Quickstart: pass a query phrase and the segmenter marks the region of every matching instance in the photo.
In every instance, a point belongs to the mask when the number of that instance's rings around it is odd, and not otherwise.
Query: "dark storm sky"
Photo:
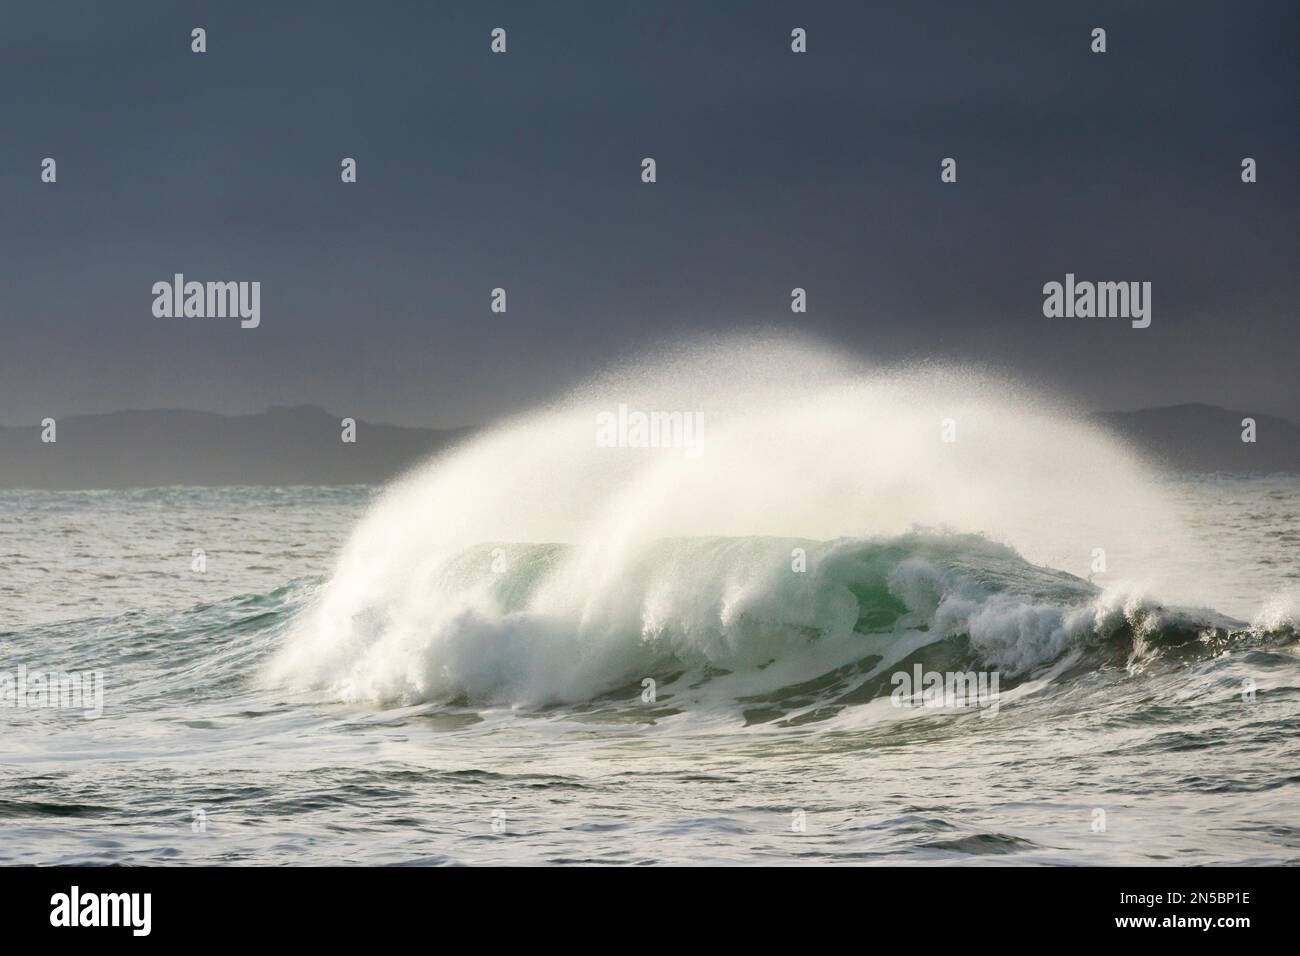
[[[1293,3],[1018,3],[613,3],[77,3],[10,0],[0,16],[0,423],[140,406],[250,412],[274,403],[316,403],[360,418],[430,426],[480,421],[523,406],[624,354],[658,349],[692,332],[788,327],[876,359],[966,358],[1015,370],[1098,409],[1202,400],[1300,419],[1297,318],[1297,5]],[[1152,281],[1153,326],[1133,331],[1125,320],[1043,318],[1041,285],[1070,271],[1085,279]],[[262,327],[243,331],[235,320],[153,318],[150,286],[177,271],[194,280],[261,280]],[[808,315],[788,311],[792,286],[809,289]],[[359,183],[339,182],[341,157],[358,158]],[[939,183],[939,160],[957,158],[958,184]],[[508,314],[488,311],[493,286],[509,290]],[[209,53],[190,53],[191,27],[208,29]],[[489,53],[489,31],[508,29],[509,53]],[[789,30],[807,28],[809,53],[790,53]],[[1107,28],[1109,53],[1089,52],[1092,27]],[[1259,183],[1240,183],[1243,156],[1259,161]],[[40,184],[40,160],[58,160],[58,184]],[[639,182],[643,156],[658,160],[658,184]]]

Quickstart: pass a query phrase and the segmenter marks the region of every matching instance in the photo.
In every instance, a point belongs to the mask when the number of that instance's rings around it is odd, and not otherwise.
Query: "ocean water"
[[[1300,476],[1165,475],[1087,425],[999,383],[939,370],[880,376],[799,352],[749,366],[741,386],[701,374],[697,357],[611,375],[557,404],[493,429],[387,488],[175,488],[82,492],[0,491],[0,863],[180,864],[707,863],[1268,864],[1300,862],[1300,664],[1295,626],[1300,582]],[[612,399],[635,408],[704,410],[699,448],[597,447],[591,424]],[[18,668],[34,673],[103,673],[102,708],[14,706]],[[919,670],[984,678],[984,694],[946,701],[899,699],[900,677]]]

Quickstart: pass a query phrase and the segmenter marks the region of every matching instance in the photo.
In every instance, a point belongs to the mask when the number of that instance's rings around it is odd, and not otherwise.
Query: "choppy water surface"
[[[836,647],[819,678],[758,683],[739,666],[710,672],[671,641],[629,664],[631,680],[577,701],[485,705],[433,687],[434,700],[406,705],[281,688],[265,678],[322,587],[349,533],[375,494],[369,489],[230,489],[0,495],[0,658],[5,669],[104,670],[106,706],[97,721],[66,710],[0,710],[0,856],[7,862],[330,862],[389,863],[602,861],[607,862],[1294,862],[1299,859],[1300,671],[1284,598],[1299,584],[1300,482],[1293,478],[1169,478],[1166,489],[1186,510],[1199,546],[1184,559],[1189,575],[1234,568],[1225,619],[1169,614],[1137,636],[1123,615],[1091,636],[1086,627],[1018,676],[1005,676],[997,713],[894,709],[880,678],[919,661],[942,671],[1006,651],[990,637],[978,648],[969,633],[924,644],[881,672],[882,648],[931,623],[936,609],[917,596],[908,610],[889,591],[907,592],[899,567],[978,579],[985,604],[1014,591],[1018,605],[1083,607],[1100,601],[1084,581],[1035,572],[999,548],[961,537],[904,536],[883,544],[839,543],[841,568],[816,586],[859,580],[855,630],[862,654]],[[702,580],[711,564],[751,566],[763,547],[741,543],[664,556]],[[497,655],[520,652],[510,639],[480,630],[480,671],[505,666]],[[655,703],[643,702],[640,672],[659,675]],[[831,563],[835,545],[813,546],[811,560]],[[472,652],[460,646],[455,666],[474,674]],[[1028,627],[1007,605],[1000,627]],[[1273,618],[1249,629],[1251,613],[1270,607]],[[206,552],[206,572],[193,571],[195,547]],[[1253,703],[1242,699],[1247,679],[1257,687]]]

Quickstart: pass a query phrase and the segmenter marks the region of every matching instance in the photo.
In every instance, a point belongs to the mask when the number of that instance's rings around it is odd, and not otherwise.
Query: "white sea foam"
[[[875,370],[818,348],[789,342],[732,340],[694,347],[600,376],[551,407],[507,421],[408,475],[386,492],[356,529],[315,606],[301,617],[268,674],[276,683],[377,700],[469,699],[513,703],[587,699],[665,659],[761,674],[766,682],[805,676],[861,656],[863,637],[854,630],[861,609],[862,541],[885,543],[918,527],[977,534],[1014,547],[1028,562],[1088,577],[1097,547],[1105,550],[1107,584],[1144,594],[1172,586],[1158,555],[1182,547],[1179,522],[1147,468],[1115,440],[1036,392],[985,374],[945,367]],[[1015,559],[957,553],[940,562],[897,554],[885,589],[917,618],[894,623],[901,629],[929,618],[939,634],[963,632],[991,661],[1015,670],[1051,659],[1082,633],[1106,629],[1105,616],[1125,613]],[[623,404],[644,410],[697,411],[709,422],[698,454],[663,448],[598,447],[593,427],[598,413]],[[791,570],[795,547],[808,551],[806,573]]]

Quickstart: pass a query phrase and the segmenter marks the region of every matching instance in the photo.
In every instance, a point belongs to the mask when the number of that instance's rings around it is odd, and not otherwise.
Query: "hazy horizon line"
[[[57,416],[65,419],[101,417],[135,413],[146,414],[181,413],[207,415],[231,419],[259,417],[280,410],[317,410],[331,417],[336,415],[325,406],[314,402],[272,403],[256,411],[232,412],[174,406],[145,408],[141,407],[125,407],[103,412],[74,412]],[[1166,404],[1124,408],[1088,408],[1084,413],[1090,415],[1127,414],[1158,411],[1179,408],[1200,407],[1233,412],[1248,412],[1253,415],[1265,415],[1300,427],[1300,422],[1287,415],[1272,411],[1257,411],[1232,407],[1208,401],[1183,401]],[[487,427],[510,418],[515,412],[494,419],[450,425],[412,424],[366,419],[358,419],[374,426],[445,432]],[[8,422],[0,422],[0,428],[25,428],[40,427],[40,422]]]

